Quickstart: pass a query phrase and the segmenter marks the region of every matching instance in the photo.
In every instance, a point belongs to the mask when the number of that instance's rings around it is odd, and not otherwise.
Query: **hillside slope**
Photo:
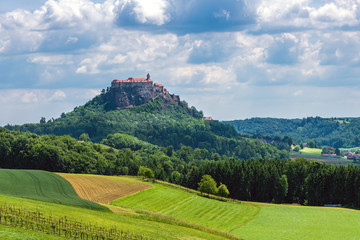
[[[284,150],[280,150],[273,146],[254,139],[246,139],[237,133],[233,127],[216,121],[209,121],[203,120],[202,112],[197,111],[195,107],[189,107],[185,101],[173,103],[166,101],[160,97],[142,105],[133,107],[127,109],[115,110],[110,106],[111,93],[104,93],[97,96],[93,99],[83,106],[77,107],[71,113],[63,114],[60,118],[37,124],[27,124],[20,126],[6,126],[7,129],[24,132],[28,131],[42,135],[47,134],[64,135],[66,134],[78,139],[83,133],[88,134],[93,142],[99,142],[106,138],[109,134],[122,133],[134,136],[144,141],[163,147],[173,146],[175,149],[179,149],[183,146],[189,146],[193,148],[197,148],[206,149],[211,152],[238,158],[248,159],[259,153],[258,157],[285,158],[289,158],[289,149]]]
[[[221,233],[198,228],[194,226],[181,224],[173,220],[147,214],[126,215],[114,213],[109,211],[102,211],[89,209],[34,200],[7,196],[0,194],[0,206],[8,206],[21,208],[24,211],[30,211],[50,217],[53,219],[66,218],[68,223],[75,222],[86,225],[87,229],[91,226],[102,228],[103,233],[99,232],[98,236],[103,236],[100,234],[109,233],[105,231],[109,229],[111,234],[111,229],[123,232],[130,239],[162,239],[166,240],[187,239],[201,239],[212,240],[229,239],[226,234]],[[33,234],[33,231],[26,231],[20,231],[22,234],[17,236],[16,240],[41,239],[62,239],[60,238],[43,237],[43,234]],[[14,228],[10,227],[5,230],[10,233],[17,232]],[[70,224],[68,224],[68,231],[72,229]],[[2,228],[0,224],[0,235],[1,237]],[[41,236],[38,238],[31,238],[34,236]]]
[[[300,240],[304,239],[313,240],[318,240],[357,239],[360,233],[360,211],[351,209],[319,207],[312,207],[288,205],[283,205],[249,202],[234,203],[230,202],[224,202],[203,197],[189,192],[158,184],[154,184],[154,188],[121,198],[113,202],[114,205],[123,206],[150,211],[179,219],[233,234],[241,238],[249,240],[284,239]]]
[[[300,143],[301,141],[306,142],[313,140],[319,145],[325,145],[338,148],[345,147],[353,147],[360,146],[360,118],[331,118],[309,117],[308,118],[298,119],[288,119],[266,118],[254,118],[242,120],[225,121],[223,122],[232,126],[240,133],[257,134],[273,137],[277,136],[282,137],[286,136],[291,137],[297,142]]]
[[[99,204],[82,199],[77,195],[70,183],[63,178],[55,174],[49,172],[36,170],[18,170],[0,169],[0,194],[5,195],[25,198],[61,204],[76,206],[93,209],[102,210],[108,210],[107,208],[100,205]]]

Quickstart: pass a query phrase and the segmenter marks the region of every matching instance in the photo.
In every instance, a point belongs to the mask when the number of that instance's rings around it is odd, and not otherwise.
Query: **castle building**
[[[153,82],[150,77],[150,74],[148,73],[146,78],[135,78],[131,77],[125,80],[113,80],[111,83],[111,90],[115,104],[119,109],[126,108],[143,104],[157,97],[162,96],[171,102],[179,102],[180,100],[179,96],[171,94],[169,94],[162,84],[154,83]]]

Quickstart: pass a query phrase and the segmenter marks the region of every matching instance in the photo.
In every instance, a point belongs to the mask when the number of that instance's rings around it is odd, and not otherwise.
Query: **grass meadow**
[[[4,195],[0,195],[0,205],[7,205],[20,207],[25,210],[37,211],[55,217],[62,217],[66,216],[67,219],[107,228],[115,228],[119,230],[141,235],[155,239],[228,239],[232,237],[222,233],[177,221],[173,219],[144,213],[144,214],[135,213],[133,214],[120,214],[109,211],[104,211],[54,203],[11,196]],[[40,233],[36,235],[37,232],[24,230],[17,228],[1,225],[0,231],[5,235],[9,234],[15,237],[11,239],[32,239],[33,235],[37,239],[41,239],[42,235],[46,237],[42,239],[61,239],[50,235],[45,235]]]
[[[257,206],[219,201],[194,194],[170,187],[154,184],[155,187],[135,194],[124,197],[112,202],[111,204],[117,206],[131,207],[137,209],[147,210],[153,212],[176,218],[195,224],[222,231],[231,233],[251,219],[258,213],[259,209]]]
[[[55,217],[64,217],[68,219],[107,228],[114,228],[155,239],[237,239],[256,240],[285,239],[298,240],[307,239],[312,240],[359,239],[360,233],[360,211],[340,208],[312,207],[246,202],[228,202],[212,199],[173,187],[160,184],[152,184],[133,177],[117,177],[74,174],[70,174],[73,184],[78,180],[78,187],[85,196],[94,195],[96,199],[105,203],[115,197],[111,192],[117,191],[122,197],[107,205],[112,210],[122,209],[124,214],[75,206],[59,204],[44,197],[56,198],[54,191],[60,191],[61,187],[49,180],[49,173],[42,171],[31,171],[26,173],[22,170],[14,170],[8,171],[0,168],[0,205],[17,206],[25,210],[36,211]],[[0,225],[0,239],[27,239],[64,239],[59,237],[4,225]],[[37,196],[42,196],[37,200],[32,199],[28,195],[32,192]],[[26,186],[32,190],[24,189],[24,193],[19,194]],[[32,180],[34,176],[27,175],[36,175],[38,181]],[[23,187],[21,181],[28,181]],[[67,195],[62,193],[61,197],[65,199]],[[74,199],[72,194],[69,199]],[[105,198],[100,197],[103,193]],[[23,195],[26,199],[18,196]]]
[[[351,164],[354,162],[352,161],[342,157],[338,158],[339,157],[335,158],[325,157],[321,156],[322,149],[310,148],[305,147],[305,148],[300,150],[299,152],[295,152],[293,151],[291,152],[292,158],[299,157],[305,158],[309,160],[315,160],[323,163],[337,165],[344,165]]]
[[[256,203],[247,202],[235,203],[223,202],[198,196],[184,191],[155,184],[153,188],[116,200],[111,204],[146,210],[170,216],[218,230],[228,232],[244,239],[250,240],[285,239],[299,240],[302,239],[327,239],[359,239],[360,233],[360,211],[340,208],[309,207],[299,206]]]
[[[0,224],[0,239],[9,240],[20,240],[24,239],[29,240],[63,240],[68,238],[59,237],[50,235],[47,234],[34,231],[26,230],[27,229],[18,228]]]
[[[250,221],[234,232],[235,235],[248,240],[268,240],[273,239],[282,240],[300,240],[304,239],[315,240],[334,240],[343,239],[352,240],[359,239],[360,233],[360,211],[348,209],[338,208],[313,207],[295,206],[279,205],[255,203],[255,205],[260,207],[259,213]]]

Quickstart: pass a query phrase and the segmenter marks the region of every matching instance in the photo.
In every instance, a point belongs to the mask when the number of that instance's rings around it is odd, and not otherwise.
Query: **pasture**
[[[238,203],[223,202],[198,196],[181,190],[155,184],[153,188],[116,200],[111,204],[147,210],[153,212],[170,216],[186,221],[233,234],[241,238],[249,240],[286,239],[317,239],[357,239],[360,234],[360,211],[338,208],[311,207],[244,202]]]
[[[307,239],[310,240],[334,240],[343,239],[352,240],[359,239],[360,233],[360,211],[348,209],[338,208],[312,207],[284,205],[267,204],[257,203],[248,203],[260,207],[259,213],[250,221],[234,232],[235,235],[248,240],[271,240],[269,239],[286,240],[290,239],[297,240]]]
[[[305,158],[309,160],[315,160],[323,163],[337,165],[344,165],[351,164],[354,162],[351,160],[349,160],[343,157],[338,157],[334,158],[326,157],[321,156],[322,149],[313,148],[309,148],[305,147],[306,148],[302,149],[298,152],[291,151],[291,157],[293,158],[300,157]]]
[[[26,230],[21,228],[13,227],[5,225],[0,224],[0,239],[13,240],[19,240],[23,239],[30,240],[62,240],[66,239],[66,238],[49,235],[47,234],[34,231]]]
[[[259,212],[259,207],[251,205],[220,201],[204,197],[191,193],[177,189],[157,184],[154,184],[155,187],[135,194],[124,197],[112,202],[112,205],[132,208],[146,210],[180,219],[191,223],[226,232],[232,233],[242,225],[253,218]]]
[[[33,210],[55,217],[62,217],[66,216],[67,219],[81,222],[85,224],[91,224],[101,227],[114,228],[124,231],[145,236],[150,238],[159,239],[230,239],[226,235],[205,229],[198,228],[194,226],[187,225],[174,220],[146,214],[129,215],[117,214],[110,211],[101,211],[66,205],[62,205],[53,203],[35,200],[19,198],[10,196],[0,195],[0,205],[5,204],[13,206],[19,206],[26,210]],[[17,239],[29,239],[26,234],[21,238]]]
[[[0,169],[0,194],[31,199],[61,204],[70,205],[101,210],[108,210],[107,208],[98,204],[82,199],[78,196],[70,183],[63,178],[53,173],[37,170],[20,170]]]

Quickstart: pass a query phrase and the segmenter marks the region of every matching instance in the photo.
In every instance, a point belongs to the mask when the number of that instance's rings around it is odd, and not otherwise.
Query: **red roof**
[[[126,80],[113,80],[112,83],[123,82],[149,82],[153,80],[149,79],[148,80],[144,78],[133,78],[131,77]]]
[[[163,86],[162,84],[154,83],[155,87],[156,86],[164,87]]]

